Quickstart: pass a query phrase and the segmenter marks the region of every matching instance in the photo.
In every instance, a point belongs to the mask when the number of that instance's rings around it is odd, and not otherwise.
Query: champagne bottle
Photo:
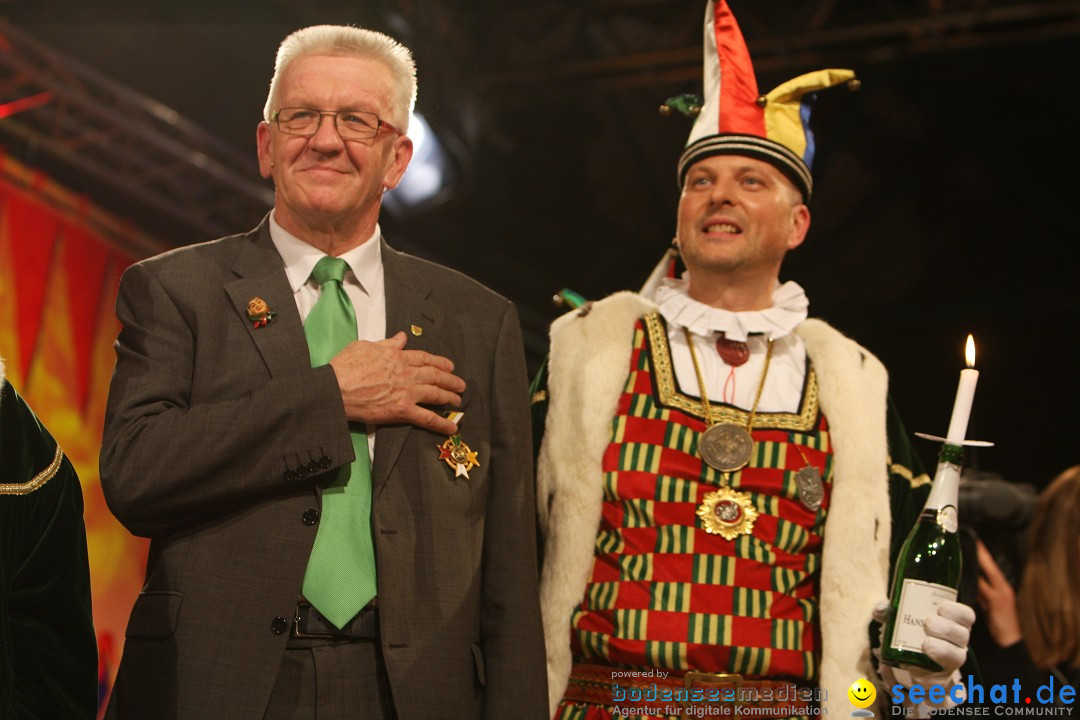
[[[958,534],[957,495],[962,462],[962,447],[945,442],[942,448],[931,492],[917,521],[907,537],[896,563],[881,650],[881,661],[890,666],[911,665],[936,672],[943,669],[921,651],[925,636],[923,625],[926,618],[934,614],[942,602],[955,600],[961,577],[962,559]]]

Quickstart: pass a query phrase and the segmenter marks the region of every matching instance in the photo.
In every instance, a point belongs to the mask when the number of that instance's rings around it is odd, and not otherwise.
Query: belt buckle
[[[295,608],[293,621],[292,636],[296,638],[317,639],[331,639],[339,636],[326,632],[305,632],[301,630],[300,625],[301,618],[300,613],[302,605],[310,611],[314,609],[310,603],[298,603]]]
[[[733,714],[737,714],[742,704],[740,699],[743,682],[743,675],[735,673],[711,673],[695,671],[689,671],[684,676],[684,685],[688,692],[687,699],[682,703],[683,709],[689,713],[695,703],[690,698],[690,692],[694,687],[715,688],[719,689],[731,687],[734,683],[735,697],[734,701],[723,700],[721,694],[720,704],[733,704]]]

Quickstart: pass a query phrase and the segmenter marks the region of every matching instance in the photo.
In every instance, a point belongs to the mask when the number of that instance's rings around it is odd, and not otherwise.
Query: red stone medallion
[[[731,367],[737,367],[747,362],[749,358],[750,354],[748,346],[746,342],[728,340],[724,333],[720,333],[716,342],[717,350],[722,359]]]

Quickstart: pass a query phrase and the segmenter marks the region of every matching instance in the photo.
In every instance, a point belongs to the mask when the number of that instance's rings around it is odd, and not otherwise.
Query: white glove
[[[924,625],[925,639],[922,649],[928,657],[943,668],[939,671],[932,671],[907,665],[897,668],[882,664],[879,669],[887,688],[898,683],[908,689],[917,683],[927,690],[934,685],[941,685],[946,691],[944,702],[937,705],[930,703],[928,699],[916,706],[905,693],[905,707],[915,707],[917,717],[927,717],[930,710],[943,710],[957,705],[950,692],[954,686],[961,685],[955,692],[963,701],[966,693],[959,670],[966,658],[970,631],[975,619],[975,612],[971,607],[957,602],[947,601],[938,606],[937,613],[926,618]],[[886,600],[874,607],[873,617],[883,625],[889,605]]]
[[[924,623],[925,640],[922,648],[927,655],[944,669],[937,673],[928,673],[925,680],[918,680],[926,684],[944,684],[943,680],[950,679],[957,674],[966,659],[971,628],[975,620],[975,613],[972,607],[957,602],[947,601],[938,606],[936,615],[929,616]]]

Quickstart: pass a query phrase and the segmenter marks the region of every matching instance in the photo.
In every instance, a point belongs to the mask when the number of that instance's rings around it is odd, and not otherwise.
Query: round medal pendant
[[[723,487],[718,490],[706,494],[696,513],[701,518],[704,529],[710,534],[717,534],[730,541],[742,534],[751,534],[758,514],[748,494],[735,491],[728,487]]]
[[[753,441],[749,432],[740,426],[728,423],[709,426],[699,438],[698,447],[700,455],[708,465],[722,472],[734,472],[746,466],[752,457]]]
[[[824,496],[824,489],[819,469],[813,466],[805,466],[797,472],[795,478],[799,497],[804,506],[813,511],[817,511],[820,507]]]

